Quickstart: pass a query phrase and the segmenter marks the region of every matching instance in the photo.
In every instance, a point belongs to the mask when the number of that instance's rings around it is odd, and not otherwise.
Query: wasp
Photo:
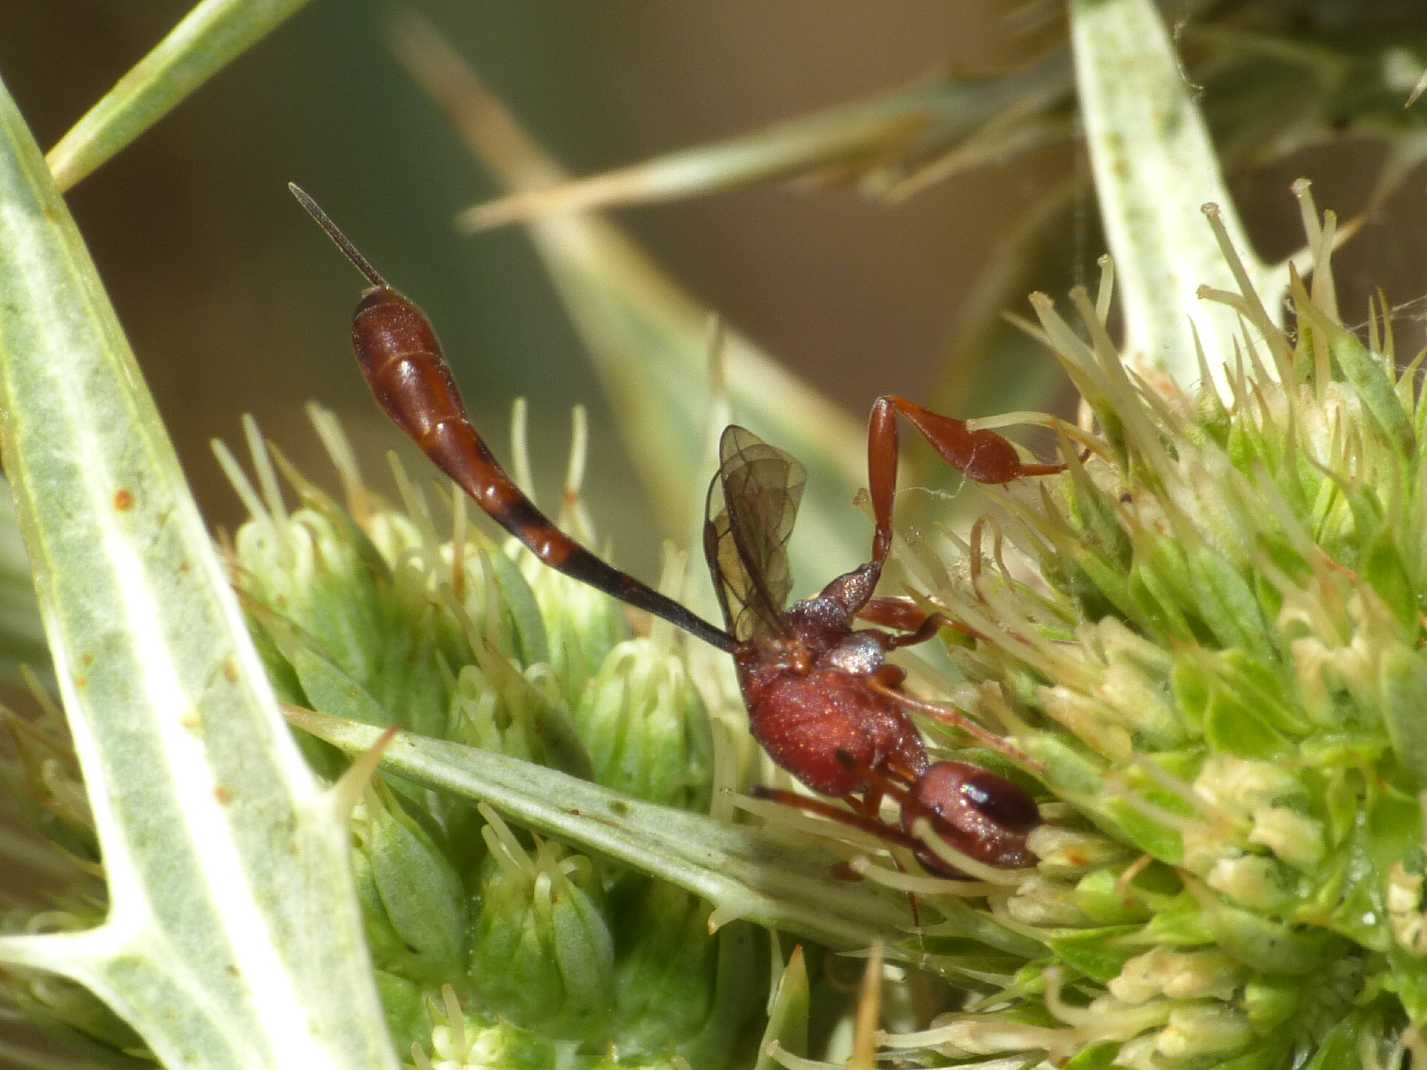
[[[725,623],[721,628],[606,562],[563,532],[512,481],[472,424],[432,326],[420,307],[394,289],[305,191],[292,185],[294,196],[370,284],[360,297],[351,325],[354,354],[379,406],[475,503],[546,565],[665,621],[732,656],[753,735],[775,763],[817,794],[849,800],[851,811],[793,792],[763,790],[761,795],[859,827],[914,851],[927,868],[944,874],[954,871],[913,832],[916,820],[924,818],[942,841],[974,860],[997,867],[1020,867],[1034,863],[1025,841],[1039,821],[1037,805],[1022,787],[1000,775],[965,761],[931,761],[910,711],[933,712],[1004,750],[1007,745],[972,722],[903,693],[904,671],[886,659],[893,650],[929,640],[951,622],[900,600],[874,597],[892,542],[892,517],[898,458],[898,415],[907,420],[950,465],[977,482],[995,484],[1062,471],[1065,465],[1024,463],[1007,439],[888,394],[875,400],[869,421],[868,478],[875,525],[870,560],[831,581],[812,597],[786,605],[792,585],[787,549],[806,477],[797,460],[737,425],[720,436],[720,464],[708,490],[702,544]],[[885,797],[898,802],[901,825],[887,824],[879,815]],[[857,628],[859,617],[891,628]]]

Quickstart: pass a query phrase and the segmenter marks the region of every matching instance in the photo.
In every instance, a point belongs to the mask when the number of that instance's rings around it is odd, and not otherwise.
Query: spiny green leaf
[[[35,579],[61,693],[84,777],[109,884],[110,910],[101,927],[80,933],[0,937],[0,961],[64,974],[91,989],[138,1031],[168,1068],[394,1067],[371,976],[349,871],[345,825],[304,767],[286,727],[150,396],[74,223],[20,114],[0,87],[0,441]]]
[[[47,159],[59,189],[68,190],[121,151],[222,69],[300,9],[309,0],[201,0],[173,30],[88,111],[49,153]]]
[[[383,755],[383,767],[413,780],[488,803],[512,819],[585,850],[599,853],[682,887],[715,904],[723,916],[742,918],[802,934],[838,948],[894,942],[910,918],[904,897],[866,885],[845,885],[829,879],[827,856],[812,846],[794,846],[765,832],[635,800],[566,774],[495,753],[402,732]],[[366,751],[378,740],[381,730],[308,711],[291,710],[288,717],[294,725],[352,754]]]
[[[1232,310],[1195,303],[1201,285],[1234,288],[1218,244],[1201,221],[1198,208],[1206,202],[1216,203],[1228,234],[1247,266],[1248,280],[1273,310],[1288,281],[1285,270],[1263,266],[1246,253],[1250,246],[1239,223],[1202,116],[1183,75],[1159,7],[1150,0],[1073,0],[1070,6],[1072,40],[1081,111],[1105,229],[1114,261],[1127,338],[1125,349],[1148,379],[1166,375],[1187,391],[1200,377],[1191,317],[1210,360],[1232,360],[1239,319]]]

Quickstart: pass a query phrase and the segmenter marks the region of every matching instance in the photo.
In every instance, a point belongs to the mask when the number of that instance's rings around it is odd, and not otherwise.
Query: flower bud
[[[523,672],[514,662],[487,648],[477,651],[478,663],[462,667],[451,695],[449,717],[445,735],[453,741],[552,767],[582,778],[590,775],[590,759],[547,667],[539,664]]]
[[[459,605],[470,648],[476,653],[484,649],[503,655],[523,667],[549,663],[548,637],[541,611],[530,585],[508,553],[483,539],[471,537],[464,543],[461,568],[452,575],[453,546],[445,543],[438,549],[446,576],[442,581],[444,592]]]
[[[1294,1015],[1298,1011],[1303,999],[1304,988],[1294,979],[1279,977],[1261,977],[1246,983],[1242,1001],[1243,1009],[1255,1031],[1261,1035],[1267,1034]]]
[[[1087,925],[1089,920],[1078,907],[1075,886],[1036,875],[1021,882],[1006,903],[1007,912],[1017,921],[1026,924],[1049,927]]]
[[[360,906],[368,948],[374,964],[379,970],[409,970],[410,953],[387,915],[373,874],[371,862],[367,853],[358,843],[351,852],[352,873],[358,902]],[[359,804],[354,809],[351,821],[355,832],[365,820],[365,804]]]
[[[616,599],[546,565],[514,538],[505,543],[505,551],[528,583],[549,640],[542,660],[547,663],[569,708],[577,707],[589,679],[597,672],[611,648],[629,635],[624,606]],[[552,513],[559,528],[593,549],[597,546],[590,518],[580,498],[588,442],[587,423],[584,408],[578,405],[573,409],[569,459],[558,513]],[[516,399],[512,416],[512,456],[517,480],[527,492],[532,492],[524,399]],[[607,548],[601,556],[611,559]]]
[[[1172,665],[1172,657],[1154,643],[1137,634],[1116,618],[1108,617],[1083,630],[1082,641],[1104,666],[1096,694],[1113,713],[1111,718],[1134,734],[1143,746],[1165,748],[1179,745],[1186,737],[1185,726],[1169,697],[1167,685]]]
[[[465,962],[467,914],[465,891],[456,870],[429,833],[408,814],[399,798],[379,781],[366,793],[363,805],[353,817],[352,828],[363,861],[357,864],[358,887],[364,891],[368,929],[373,938],[373,955],[379,964],[405,979],[436,983],[458,975]]]
[[[391,578],[388,567],[366,536],[331,502],[324,499],[281,518],[255,517],[238,528],[234,542],[238,581],[244,593],[265,610],[271,611],[296,626],[310,643],[356,680],[369,679],[381,637],[378,587]]]
[[[1186,1059],[1229,1054],[1247,1046],[1254,1038],[1253,1028],[1241,1013],[1221,1006],[1201,1005],[1173,1009],[1170,1014],[1169,1024],[1155,1036],[1155,1049],[1159,1054],[1171,1059]]]
[[[1214,864],[1205,878],[1207,884],[1239,905],[1263,912],[1273,912],[1284,903],[1288,893],[1281,881],[1281,872],[1272,860],[1258,856],[1245,855],[1221,860]]]
[[[1068,877],[1115,860],[1124,859],[1128,853],[1124,847],[1109,838],[1097,833],[1068,829],[1045,823],[1032,830],[1027,839],[1027,847],[1038,859],[1037,868],[1043,875]]]
[[[697,810],[707,807],[711,772],[711,738],[709,722],[681,655],[657,638],[636,638],[615,646],[586,690],[575,715],[578,731],[591,756],[597,782],[612,789],[655,803]]]
[[[590,679],[597,673],[612,649],[628,637],[629,630],[624,611],[619,602],[610,596],[541,564],[527,577],[545,624],[548,643],[550,668],[569,706],[578,707]]]
[[[598,1039],[606,1028],[614,994],[614,942],[605,914],[599,877],[590,858],[569,853],[557,843],[536,838],[534,852],[528,852],[494,811],[482,805],[481,811],[490,824],[482,831],[490,852],[479,878],[480,911],[472,936],[467,973],[481,1005],[520,1026],[565,1039]]]
[[[1139,1004],[1161,996],[1184,1000],[1209,998],[1226,1001],[1231,998],[1241,981],[1243,970],[1227,955],[1218,951],[1174,952],[1162,946],[1127,961],[1119,975],[1108,984],[1109,992],[1124,1003]]]
[[[438,618],[431,612],[428,575],[417,548],[421,542],[410,522],[394,514],[376,514],[370,525],[383,544],[382,549],[330,500],[306,487],[307,506],[283,518],[257,517],[241,526],[235,540],[238,584],[250,599],[250,615],[259,634],[259,647],[284,697],[328,712],[376,724],[400,723],[422,734],[438,734],[444,721],[445,689],[438,667]]]
[[[1117,761],[1127,761],[1134,753],[1132,733],[1122,725],[1115,723],[1119,718],[1106,704],[1071,687],[1058,685],[1041,687],[1036,698],[1047,715],[1066,728],[1098,753]]]
[[[1417,787],[1427,786],[1427,736],[1422,711],[1427,708],[1427,664],[1420,651],[1399,643],[1382,653],[1379,666],[1382,718],[1395,752]]]
[[[1386,884],[1386,905],[1391,933],[1396,943],[1414,955],[1421,956],[1427,952],[1427,918],[1423,912],[1424,875],[1420,873],[1409,873],[1400,861],[1392,864],[1388,870]]]
[[[496,1066],[506,1070],[543,1070],[560,1064],[563,1045],[549,1038],[481,1013],[463,1011],[451,985],[444,985],[441,991],[442,1001],[428,999],[429,1045],[418,1045],[422,1058],[417,1058],[416,1065],[424,1070],[485,1070]],[[401,1051],[409,1051],[411,1047],[397,1047]]]
[[[1271,763],[1240,758],[1226,754],[1215,754],[1206,759],[1194,783],[1194,791],[1212,804],[1239,815],[1279,801],[1303,796],[1305,788],[1289,770]]]
[[[4,820],[32,827],[39,842],[34,846],[54,858],[57,868],[68,870],[76,883],[89,895],[100,896],[97,874],[83,870],[79,862],[99,857],[92,813],[72,740],[61,709],[40,691],[39,681],[29,680],[36,696],[42,696],[38,716],[26,717],[0,706],[0,731],[9,738],[0,741],[0,795],[13,809]],[[16,872],[29,864],[21,850],[13,860],[6,856],[27,837],[17,837],[7,849],[0,848],[0,872],[13,865]]]
[[[1312,872],[1322,860],[1325,854],[1324,832],[1322,823],[1288,807],[1273,806],[1258,808],[1253,815],[1253,828],[1249,836],[1249,842],[1266,846],[1282,860],[1300,870]]]
[[[621,937],[616,968],[612,1042],[622,1058],[668,1060],[677,1055],[693,1067],[727,1066],[743,1031],[760,1005],[760,990],[765,980],[751,927],[737,921],[710,935],[708,928],[709,905],[685,892],[661,881],[628,882],[615,909],[614,925]]]
[[[1115,925],[1146,920],[1149,916],[1149,909],[1133,895],[1120,888],[1120,869],[1107,867],[1086,875],[1075,885],[1075,903],[1079,910],[1098,925]]]

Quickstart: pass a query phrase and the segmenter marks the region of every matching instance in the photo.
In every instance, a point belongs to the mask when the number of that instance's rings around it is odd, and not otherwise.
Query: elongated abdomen
[[[510,479],[468,419],[465,407],[430,322],[415,304],[388,286],[376,286],[363,294],[353,319],[353,344],[356,358],[378,404],[433,462],[475,500],[482,509],[548,565],[642,609],[654,613],[725,651],[734,648],[733,638],[670,599],[605,563],[559,530]]]
[[[425,439],[435,426],[444,421],[465,422],[464,405],[429,321],[411,302],[389,288],[374,288],[364,293],[355,312],[352,327],[354,352],[376,399],[388,416],[425,449]]]
[[[363,295],[353,319],[354,353],[379,405],[439,467],[509,530],[535,549],[548,564],[558,567],[573,549],[573,544],[530,504],[511,481],[469,422],[459,391],[427,318],[412,302],[389,288],[374,288]]]
[[[738,645],[733,637],[676,602],[611,566],[561,532],[508,477],[469,421],[462,400],[431,324],[418,306],[396,291],[307,193],[292,183],[288,186],[296,199],[371,285],[362,295],[353,319],[352,339],[356,358],[380,407],[418,446],[486,512],[546,564],[582,582],[662,618],[720,649],[732,653]]]

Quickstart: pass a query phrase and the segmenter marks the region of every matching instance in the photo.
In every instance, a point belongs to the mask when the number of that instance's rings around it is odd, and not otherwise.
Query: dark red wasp
[[[671,623],[733,656],[754,736],[776,763],[817,793],[849,800],[855,812],[794,793],[766,789],[761,795],[852,825],[915,851],[927,867],[945,873],[953,870],[912,833],[914,821],[923,817],[942,840],[972,859],[997,867],[1031,865],[1025,838],[1038,822],[1037,806],[1024,789],[998,774],[965,762],[931,762],[909,710],[941,717],[1004,750],[1006,744],[952,711],[921,702],[900,690],[906,673],[885,659],[891,650],[929,640],[948,622],[899,600],[873,598],[892,539],[892,508],[897,466],[897,413],[903,415],[951,465],[976,481],[992,484],[1061,471],[1062,465],[1023,464],[1006,439],[891,396],[879,397],[871,412],[868,449],[869,485],[875,520],[871,560],[827,584],[819,594],[784,609],[792,584],[786,550],[806,478],[799,462],[739,426],[727,427],[721,439],[720,467],[709,488],[703,546],[728,630],[720,628],[602,560],[559,530],[510,479],[471,424],[434,332],[420,308],[393,289],[306,193],[291,185],[294,196],[371,284],[357,303],[352,330],[354,353],[379,405],[482,509],[549,566]],[[899,802],[902,828],[888,825],[878,817],[885,796]],[[898,629],[900,633],[853,627],[859,616]]]

